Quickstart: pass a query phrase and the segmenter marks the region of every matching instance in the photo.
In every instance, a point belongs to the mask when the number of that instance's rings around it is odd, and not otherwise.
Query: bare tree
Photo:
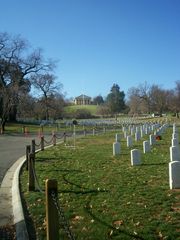
[[[159,87],[161,86],[156,85],[152,85],[149,93],[150,97],[150,100],[152,108],[153,111],[159,113],[157,114],[162,115],[162,113],[167,111],[168,109],[168,102],[170,91],[165,90],[161,88]]]
[[[171,109],[173,109],[175,113],[177,118],[179,118],[180,106],[180,80],[179,80],[175,82],[176,85],[174,90],[173,93],[172,100]]]
[[[6,33],[0,33],[0,101],[1,105],[0,106],[1,130],[4,131],[6,121],[8,120],[10,112],[17,106],[20,93],[24,91],[28,92],[30,89],[30,83],[29,79],[35,74],[41,72],[45,72],[50,70],[54,67],[53,63],[44,61],[41,50],[39,49],[32,51],[29,55],[28,50],[30,49],[26,40],[23,39],[19,36],[13,37]]]
[[[128,98],[127,105],[128,105],[130,110],[129,114],[135,115],[133,114],[138,114],[142,113],[141,107],[141,103],[142,101],[139,96],[139,89],[134,87],[133,87],[129,89],[127,94]]]
[[[41,101],[42,105],[45,109],[45,117],[47,121],[49,118],[49,109],[51,108],[52,104],[51,105],[52,96],[56,94],[60,91],[61,85],[57,85],[55,82],[55,76],[51,74],[47,73],[45,74],[38,74],[34,75],[31,79],[31,83],[35,86],[34,87],[42,92],[42,96]]]

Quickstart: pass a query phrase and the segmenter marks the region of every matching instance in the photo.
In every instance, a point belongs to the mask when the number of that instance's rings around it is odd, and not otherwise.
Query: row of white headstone
[[[172,139],[171,141],[172,145],[170,148],[170,155],[169,172],[169,181],[170,189],[179,189],[180,187],[180,149],[179,142],[178,129],[176,125],[177,124],[173,124],[173,128]]]
[[[165,127],[166,126],[160,127],[160,125],[158,124],[145,124],[141,126],[131,126],[130,124],[129,128],[125,127],[122,128],[122,130],[124,134],[124,138],[126,138],[127,143],[127,147],[132,147],[133,145],[133,136],[131,135],[135,135],[134,136],[135,141],[139,141],[144,135],[144,134],[148,134],[154,131],[154,134],[150,134],[149,137],[149,141],[144,141],[143,144],[143,152],[145,153],[150,151],[151,149],[151,145],[155,144],[156,142],[156,135],[161,133]],[[121,138],[120,134],[116,134],[115,138],[115,142],[113,144],[113,154],[114,156],[120,154],[121,152],[120,138]],[[133,149],[131,155],[133,159],[133,155],[134,156],[140,156],[140,153],[138,149]],[[134,162],[133,160],[131,161],[132,165],[134,165],[133,162],[137,163],[141,162],[137,160],[137,158],[138,157],[135,157],[136,160]]]
[[[168,124],[164,124],[164,125],[160,127],[159,124],[156,124],[151,126],[147,125],[144,125],[140,127],[136,127],[136,128],[129,127],[129,131],[132,135],[127,135],[127,128],[123,128],[124,136],[127,140],[127,147],[132,147],[133,144],[133,140],[132,136],[134,133],[135,137],[135,141],[138,141],[142,137],[144,133],[147,134],[153,131],[154,131],[154,134],[150,134],[149,136],[149,140],[145,141],[143,141],[143,152],[146,153],[151,151],[151,146],[155,144],[156,142],[156,136],[159,135],[163,134],[165,130],[168,126]],[[171,141],[172,145],[170,148],[170,153],[169,174],[169,181],[170,189],[179,189],[180,187],[180,150],[178,133],[178,129],[174,123],[173,126],[172,140]],[[141,165],[141,153],[139,149],[132,149],[131,152],[131,164],[132,166],[137,165]],[[117,155],[121,153],[120,136],[120,134],[116,134],[115,141],[113,144],[113,155]]]

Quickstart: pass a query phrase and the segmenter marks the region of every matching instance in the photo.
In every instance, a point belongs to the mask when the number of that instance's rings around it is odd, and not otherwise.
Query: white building
[[[90,105],[91,103],[91,97],[87,96],[83,94],[75,98],[74,103],[77,105]]]

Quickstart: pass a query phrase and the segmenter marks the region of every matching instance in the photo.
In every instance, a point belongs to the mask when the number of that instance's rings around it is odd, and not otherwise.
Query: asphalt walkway
[[[0,135],[0,207],[1,205],[0,212],[0,226],[3,226],[9,224],[13,224],[12,213],[12,201],[11,192],[12,182],[13,172],[9,175],[9,179],[4,179],[5,175],[17,160],[18,159],[24,155],[26,150],[26,145],[30,145],[32,140],[36,137],[34,136],[30,136],[26,137],[22,135],[18,134],[10,135],[3,134],[5,135]]]

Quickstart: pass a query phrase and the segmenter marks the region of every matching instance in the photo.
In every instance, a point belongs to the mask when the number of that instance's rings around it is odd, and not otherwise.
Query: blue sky
[[[43,49],[45,57],[54,59],[59,61],[55,73],[57,80],[63,84],[63,92],[66,92],[68,98],[77,96],[83,93],[92,97],[99,95],[106,96],[114,83],[118,84],[121,90],[126,94],[129,88],[136,87],[140,84],[146,82],[150,84],[157,84],[166,89],[171,89],[175,87],[175,81],[180,79],[180,0],[43,0],[1,0],[0,29],[1,33],[5,31],[11,34],[21,34],[35,48],[39,47]]]

